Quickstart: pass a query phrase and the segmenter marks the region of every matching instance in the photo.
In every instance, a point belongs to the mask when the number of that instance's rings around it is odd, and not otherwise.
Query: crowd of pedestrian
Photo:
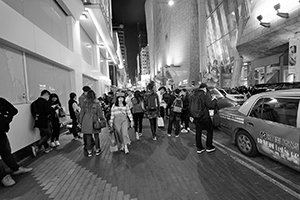
[[[176,138],[182,133],[186,133],[190,131],[189,123],[192,122],[196,125],[196,133],[195,140],[198,153],[214,151],[213,140],[213,124],[209,113],[209,109],[214,109],[217,105],[217,100],[212,97],[206,84],[202,83],[199,88],[189,91],[186,89],[176,89],[172,91],[163,86],[156,90],[153,81],[147,85],[146,90],[141,91],[119,90],[105,94],[101,97],[97,98],[95,93],[88,85],[82,88],[83,92],[77,101],[77,95],[73,92],[69,94],[68,107],[72,124],[70,131],[73,135],[75,140],[83,139],[84,149],[89,157],[95,154],[97,157],[102,152],[99,135],[102,128],[108,126],[111,140],[111,151],[122,151],[128,155],[131,142],[129,134],[129,129],[134,128],[135,138],[138,142],[143,135],[143,119],[147,117],[150,123],[151,136],[154,141],[158,140],[157,133],[157,128],[165,129],[164,121],[168,121],[167,134],[171,138],[173,130]],[[32,146],[32,150],[34,157],[41,149],[47,154],[54,148],[60,145],[59,141],[60,129],[62,124],[62,120],[66,115],[57,94],[51,93],[47,90],[42,90],[40,97],[31,104],[31,112],[34,119],[34,128],[38,128],[41,138]],[[3,160],[12,171],[13,176],[19,174],[32,171],[32,168],[28,168],[20,167],[12,157],[9,142],[6,134],[9,129],[9,124],[18,111],[14,106],[4,99],[0,97],[0,120],[4,122],[0,124],[0,154]],[[5,173],[4,168],[0,165],[0,178],[5,186],[10,186],[15,183],[9,174]],[[207,131],[206,148],[202,144],[202,129]],[[83,133],[83,138],[79,133]]]

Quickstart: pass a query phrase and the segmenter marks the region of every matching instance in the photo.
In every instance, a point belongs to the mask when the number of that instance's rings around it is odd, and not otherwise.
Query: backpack
[[[189,109],[190,113],[193,118],[201,118],[203,116],[204,112],[204,106],[200,98],[200,95],[198,94],[193,94],[190,99],[189,105]]]
[[[172,111],[173,109],[173,112],[178,113],[182,113],[183,107],[183,102],[181,97],[176,97],[174,101],[172,107],[173,107]]]
[[[149,111],[152,111],[157,109],[158,105],[158,98],[157,94],[150,94],[152,95],[148,96],[147,101],[147,107]]]
[[[139,103],[137,99],[133,97],[131,100],[132,102],[133,107],[132,110],[133,113],[143,113],[144,111],[143,101],[139,101]]]

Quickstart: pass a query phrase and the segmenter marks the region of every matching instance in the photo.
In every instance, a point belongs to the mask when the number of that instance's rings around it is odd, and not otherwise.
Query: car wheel
[[[255,142],[249,133],[248,133],[245,131],[241,130],[237,132],[236,137],[236,143],[239,150],[244,154],[250,157],[252,157],[258,154],[258,153]]]

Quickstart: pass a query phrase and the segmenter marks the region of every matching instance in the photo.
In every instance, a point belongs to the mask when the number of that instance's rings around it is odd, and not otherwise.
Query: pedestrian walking
[[[78,134],[78,117],[81,109],[80,108],[76,100],[77,99],[77,95],[73,92],[69,94],[69,96],[70,98],[68,102],[68,106],[70,114],[70,118],[72,119],[72,126],[71,131],[73,135],[75,140],[77,140],[81,138]]]
[[[37,144],[32,146],[32,151],[34,156],[36,156],[37,152],[41,149],[42,146],[44,146],[44,151],[45,153],[49,153],[52,149],[53,148],[49,147],[48,140],[51,137],[52,133],[52,126],[50,118],[50,116],[54,111],[54,109],[55,105],[50,106],[49,101],[48,103],[50,96],[50,92],[47,90],[43,90],[41,93],[40,97],[31,104],[31,112],[34,119],[35,120],[34,127],[39,129],[41,137],[41,138],[37,143]]]
[[[181,96],[180,95],[180,89],[175,89],[174,93],[175,94],[170,97],[167,107],[168,108],[170,109],[170,113],[169,120],[168,128],[167,132],[168,136],[171,136],[172,128],[173,130],[173,124],[175,127],[175,137],[179,137],[180,129],[180,121],[183,108],[183,101]]]
[[[148,92],[147,90],[145,101],[145,107],[147,114],[147,116],[150,122],[150,124],[152,135],[153,140],[157,140],[156,130],[157,128],[157,117],[160,116],[159,113],[159,106],[160,108],[158,96],[154,91],[154,87],[153,83],[149,83],[147,87]]]
[[[133,118],[129,107],[126,103],[125,99],[125,95],[124,93],[120,91],[116,93],[116,101],[114,105],[112,106],[111,111],[110,127],[111,127],[116,131],[118,143],[122,145],[120,150],[125,152],[125,155],[129,153],[128,145],[131,143],[128,131],[129,128],[134,126]]]
[[[144,114],[144,109],[145,111],[143,99],[141,95],[140,91],[135,91],[134,96],[132,99],[132,103],[133,107],[132,110],[134,123],[134,127],[136,136],[136,139],[139,140],[142,135],[143,120]]]
[[[10,102],[5,99],[1,97],[0,98],[0,150],[0,154],[1,158],[6,165],[12,170],[12,175],[18,175],[20,174],[29,172],[33,170],[33,168],[27,168],[19,166],[11,153],[11,148],[9,140],[7,136],[7,134],[10,128],[10,123],[12,122],[13,118],[18,112],[18,111]],[[11,186],[15,184],[15,182],[9,174],[6,174],[4,167],[0,164],[0,179],[3,185],[7,187],[7,186]]]
[[[99,120],[101,121],[105,120],[102,109],[100,103],[96,98],[96,94],[93,90],[89,90],[86,95],[86,98],[82,105],[82,108],[80,112],[79,118],[79,122],[81,126],[82,132],[86,138],[86,147],[87,153],[89,157],[92,156],[93,149],[92,142],[92,138],[95,142],[95,151],[96,155],[100,155],[101,153],[99,134],[102,130],[96,130],[94,126],[94,123]]]
[[[54,93],[52,93],[51,95],[50,93],[49,101],[48,101],[51,107],[52,105],[53,109],[53,110],[50,116],[50,118],[52,126],[52,130],[51,141],[50,146],[53,148],[60,145],[59,141],[60,129],[61,124],[60,123],[60,117],[64,117],[62,116],[64,112],[61,105],[58,95]]]
[[[186,89],[182,89],[180,96],[181,94],[183,101],[183,108],[181,116],[181,123],[183,127],[184,128],[180,131],[183,133],[187,133],[190,130],[189,125],[189,97]]]
[[[206,130],[207,132],[206,143],[206,150],[207,152],[211,152],[215,151],[215,146],[213,146],[213,126],[211,118],[210,119],[209,109],[214,109],[217,104],[217,100],[211,96],[211,95],[207,86],[207,84],[203,83],[199,87],[194,90],[192,95],[190,99],[190,108],[189,106],[190,113],[196,126],[196,135],[195,137],[196,141],[197,153],[199,154],[205,151],[205,149],[202,144],[202,130]]]

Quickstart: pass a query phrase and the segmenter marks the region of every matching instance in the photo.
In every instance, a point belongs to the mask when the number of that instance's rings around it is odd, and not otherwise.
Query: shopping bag
[[[110,152],[114,152],[118,151],[118,141],[116,135],[116,134],[113,128],[110,128],[110,132],[109,132],[111,143],[110,148]]]
[[[158,117],[157,119],[157,123],[158,127],[164,127],[164,121],[162,117]]]

